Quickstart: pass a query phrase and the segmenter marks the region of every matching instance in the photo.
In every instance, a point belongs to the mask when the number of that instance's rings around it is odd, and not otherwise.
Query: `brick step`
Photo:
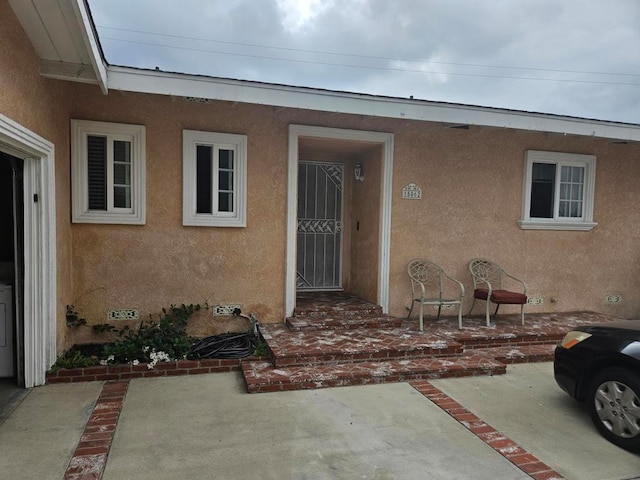
[[[378,329],[397,328],[402,325],[403,320],[389,315],[354,315],[352,316],[326,317],[310,317],[306,316],[290,317],[286,319],[286,326],[292,331],[344,330],[359,329],[367,328],[372,329]]]
[[[436,335],[455,341],[463,345],[465,350],[477,348],[489,348],[507,346],[545,345],[554,345],[560,342],[566,333],[575,325],[588,324],[598,321],[601,317],[591,319],[586,313],[584,318],[577,317],[571,323],[559,322],[553,317],[549,318],[542,315],[535,316],[530,314],[525,325],[520,325],[515,316],[505,316],[500,318],[500,324],[486,327],[481,319],[475,318],[464,318],[462,329],[458,329],[453,320],[449,318],[442,319],[438,322],[425,322],[425,333]],[[415,323],[412,319],[402,325],[411,325]]]
[[[440,378],[485,375],[498,375],[506,373],[506,365],[490,358],[478,351],[475,355],[399,360],[375,361],[329,365],[296,366],[279,368],[268,362],[260,361],[242,363],[242,370],[248,393],[254,393],[323,388],[343,386],[376,384]]]
[[[457,355],[463,352],[462,345],[452,340],[444,339],[440,336],[421,333],[400,328],[375,329],[327,330],[291,332],[285,325],[279,324],[261,325],[261,334],[271,350],[271,356],[274,366],[278,367],[300,365],[364,362],[369,361]]]
[[[473,355],[477,353],[483,353],[492,358],[504,364],[534,363],[543,362],[549,362],[554,360],[554,352],[556,344],[535,344],[533,345],[511,346],[493,347],[493,348],[465,350],[464,355]]]
[[[374,304],[366,303],[361,304],[350,304],[346,306],[319,306],[311,305],[307,307],[296,307],[295,312],[295,317],[310,317],[314,318],[337,317],[372,316],[379,316],[383,314],[381,307]]]
[[[462,344],[466,350],[473,349],[482,349],[502,347],[520,347],[530,345],[556,345],[561,341],[565,334],[566,330],[556,332],[526,329],[515,332],[493,332],[489,330],[478,332],[463,330],[447,336]]]
[[[316,318],[329,317],[333,318],[340,317],[369,316],[379,316],[383,314],[382,307],[373,303],[367,301],[355,295],[344,292],[309,292],[305,293],[298,293],[296,300],[295,317],[311,317]]]

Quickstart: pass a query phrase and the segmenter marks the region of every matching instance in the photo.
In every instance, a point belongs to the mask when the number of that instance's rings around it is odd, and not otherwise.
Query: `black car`
[[[629,451],[640,452],[640,320],[630,320],[577,327],[566,335],[560,345],[555,349],[554,372],[555,379],[559,386],[572,397],[581,402],[586,402],[592,419],[599,432],[608,440]]]

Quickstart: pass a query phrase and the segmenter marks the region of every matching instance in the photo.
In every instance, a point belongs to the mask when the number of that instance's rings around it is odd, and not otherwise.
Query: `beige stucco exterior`
[[[57,248],[57,305],[58,349],[64,348],[66,336],[64,324],[65,305],[73,298],[71,245],[70,200],[69,138],[68,119],[70,114],[74,85],[70,83],[42,78],[39,74],[39,59],[7,2],[3,0],[0,4],[0,113],[49,141],[55,145],[55,156]]]
[[[473,126],[468,129],[453,129],[443,123],[343,114],[219,101],[192,103],[180,97],[113,91],[104,96],[97,86],[43,79],[38,73],[38,58],[5,0],[0,1],[0,112],[55,144],[56,214],[57,221],[58,349],[79,341],[96,341],[89,329],[71,329],[64,324],[65,305],[71,304],[91,323],[105,323],[108,309],[137,308],[143,319],[169,305],[183,303],[238,304],[264,322],[282,322],[285,316],[285,291],[288,189],[287,181],[289,126],[293,124],[390,133],[394,136],[389,289],[389,313],[403,317],[411,298],[405,268],[410,259],[423,256],[438,263],[470,289],[471,279],[466,264],[473,257],[490,257],[527,282],[530,295],[543,298],[543,305],[526,307],[531,312],[590,310],[631,318],[640,315],[640,297],[635,290],[640,281],[638,238],[640,227],[640,145],[618,144],[605,139],[509,129]],[[71,223],[70,118],[145,125],[146,129],[146,224],[138,226]],[[246,228],[182,226],[182,131],[186,129],[246,135],[248,139]],[[315,141],[300,146],[300,159],[346,163],[344,255],[344,287],[372,301],[377,300],[380,249],[382,160],[381,146],[337,144],[341,148]],[[597,159],[594,218],[598,225],[591,232],[522,230],[516,222],[521,218],[525,151],[538,150],[595,155]],[[238,323],[204,314],[194,331],[200,336],[240,327]],[[402,199],[402,188],[412,182],[422,188],[422,200]],[[351,176],[357,160],[365,167],[365,182],[355,182]],[[603,303],[606,294],[621,294],[624,302],[614,306]]]

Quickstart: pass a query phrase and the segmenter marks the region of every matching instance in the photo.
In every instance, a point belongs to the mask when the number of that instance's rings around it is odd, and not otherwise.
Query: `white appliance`
[[[12,377],[15,375],[14,368],[14,351],[13,332],[12,285],[0,285],[0,377]]]

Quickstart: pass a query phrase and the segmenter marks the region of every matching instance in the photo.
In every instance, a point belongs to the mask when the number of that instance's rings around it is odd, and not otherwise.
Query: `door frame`
[[[291,124],[289,128],[288,163],[287,236],[285,287],[285,317],[292,315],[295,307],[296,296],[297,232],[297,205],[298,185],[299,137],[313,137],[323,139],[351,140],[382,145],[382,166],[380,224],[377,303],[382,307],[384,313],[388,313],[389,293],[389,273],[390,251],[393,160],[394,134],[390,133],[353,130]]]
[[[23,296],[24,348],[24,387],[28,388],[44,384],[46,380],[46,370],[56,362],[56,321],[57,299],[55,181],[55,149],[52,143],[0,113],[0,148],[7,153],[23,160],[24,202],[24,288]]]

